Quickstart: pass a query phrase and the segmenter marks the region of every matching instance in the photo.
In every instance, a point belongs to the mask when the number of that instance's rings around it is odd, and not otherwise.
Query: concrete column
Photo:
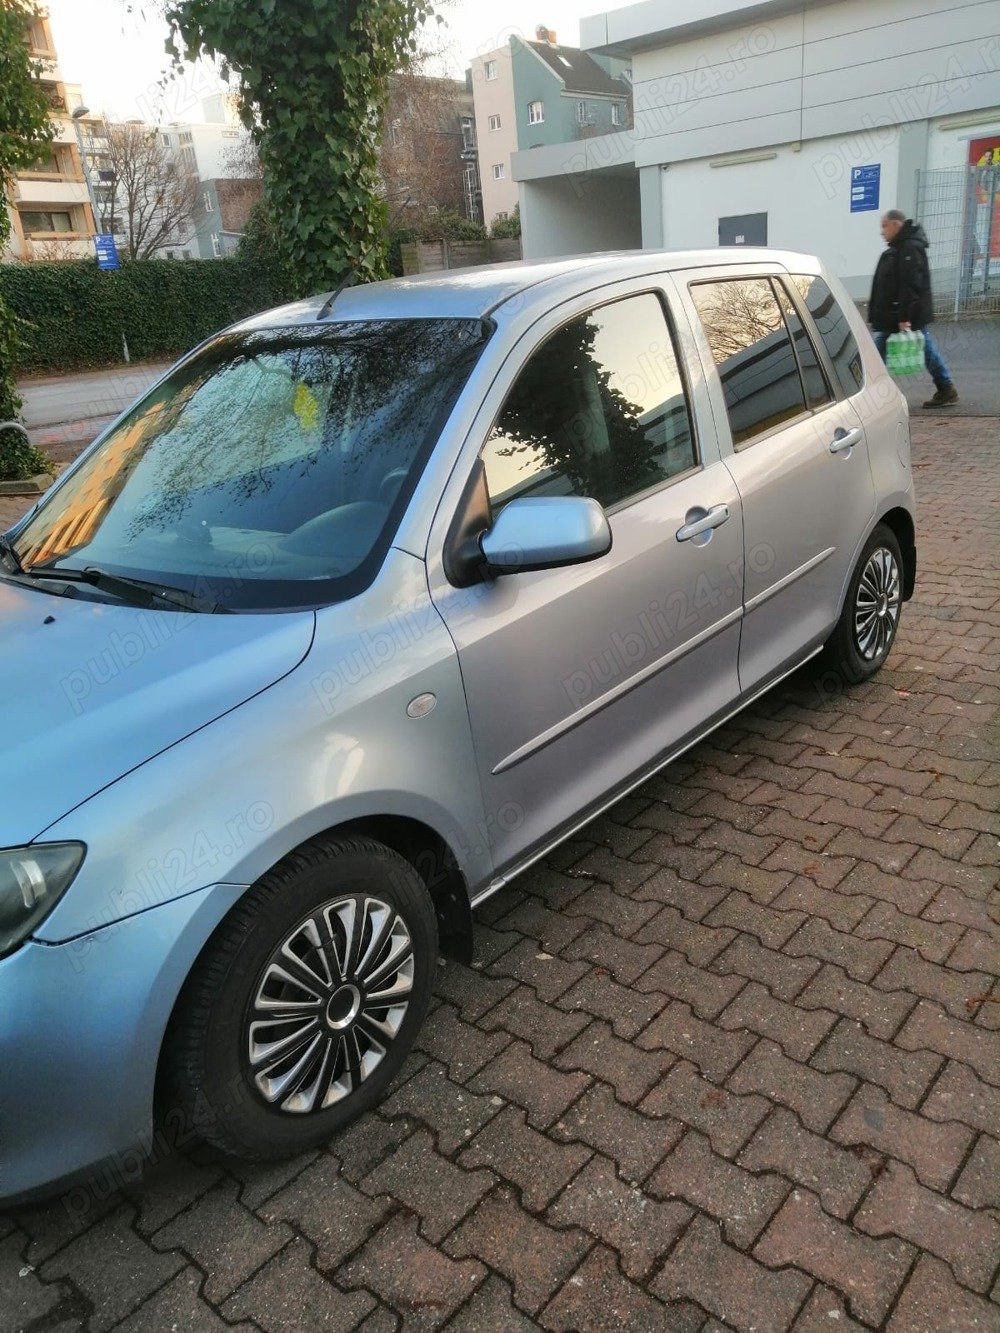
[[[898,180],[897,197],[895,203],[887,203],[886,208],[895,207],[906,213],[908,217],[916,217],[918,172],[926,170],[928,157],[929,122],[924,120],[910,122],[899,126],[898,161]]]
[[[662,197],[663,173],[659,165],[640,167],[639,173],[642,249],[659,249],[664,247],[663,220],[663,201]]]

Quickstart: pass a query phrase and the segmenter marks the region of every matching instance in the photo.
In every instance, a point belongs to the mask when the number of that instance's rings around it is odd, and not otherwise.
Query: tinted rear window
[[[691,293],[719,371],[734,442],[738,446],[807,411],[798,365],[786,324],[769,280],[763,277],[698,283],[691,286]]]
[[[821,277],[810,275],[794,275],[791,280],[796,286],[812,317],[834,366],[837,378],[845,395],[852,396],[862,390],[864,378],[861,354],[847,318],[827,284]]]

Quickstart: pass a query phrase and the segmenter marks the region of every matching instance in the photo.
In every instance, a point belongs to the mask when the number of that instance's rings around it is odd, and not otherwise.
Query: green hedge
[[[0,265],[0,294],[16,315],[24,345],[19,367],[20,372],[41,372],[121,364],[123,332],[133,360],[174,358],[225,325],[290,299],[276,269],[233,258],[199,261],[135,260],[112,272],[99,270],[93,261]]]

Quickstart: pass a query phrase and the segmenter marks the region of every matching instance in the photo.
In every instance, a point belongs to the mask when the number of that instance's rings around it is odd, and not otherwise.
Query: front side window
[[[442,423],[475,364],[486,335],[481,320],[415,319],[304,326],[222,335],[150,391],[40,507],[14,540],[22,565],[82,570],[94,566],[106,572],[195,593],[236,610],[317,605],[356,595],[373,578]]]
[[[802,382],[789,333],[771,283],[767,278],[745,278],[694,283],[690,289],[721,379],[734,445],[741,444],[807,411]]]
[[[492,169],[493,180],[501,180],[505,178],[505,164],[495,164]]]
[[[484,64],[485,76],[487,80],[491,81],[497,79],[497,65],[495,60],[487,60]]]
[[[621,103],[616,102],[612,104],[611,115],[612,126],[619,127],[625,125],[626,119],[625,106]]]
[[[528,120],[530,124],[536,124],[544,122],[544,103],[539,100],[528,103]]]
[[[791,280],[795,285],[816,327],[834,366],[837,378],[845,395],[854,396],[864,387],[864,374],[860,350],[847,318],[824,279],[811,275],[794,275]]]
[[[577,120],[579,124],[586,125],[589,120],[589,109],[587,101],[577,101]]]
[[[501,117],[499,114],[489,115],[489,131],[498,131],[501,127]]]
[[[577,495],[595,498],[607,508],[660,484],[698,464],[688,403],[673,341],[658,297],[648,293],[607,304],[564,325],[541,344],[523,367],[507,397],[482,452],[493,513],[517,496]]]

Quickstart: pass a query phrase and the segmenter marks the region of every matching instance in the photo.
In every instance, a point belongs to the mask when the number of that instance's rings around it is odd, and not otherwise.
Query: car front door
[[[661,290],[646,289],[608,299],[578,300],[547,316],[516,344],[482,407],[454,484],[484,476],[492,516],[518,496],[580,495],[598,499],[607,514],[613,537],[612,551],[591,563],[499,577],[461,589],[447,576],[447,532],[456,522],[456,496],[445,497],[428,553],[432,596],[458,648],[497,872],[520,866],[731,702],[738,692],[737,663],[742,583],[742,528],[738,490],[719,456],[712,429],[695,434],[695,418],[711,421],[704,376],[696,361],[693,387],[680,364]],[[692,414],[692,387],[701,412]]]
[[[874,515],[875,493],[862,419],[817,339],[798,289],[786,275],[756,273],[737,277],[730,268],[713,273],[700,270],[676,277],[686,289],[706,365],[716,367],[711,388],[727,463],[742,498],[745,540],[744,614],[739,659],[742,691],[753,690],[824,641],[838,618],[844,586]]]

